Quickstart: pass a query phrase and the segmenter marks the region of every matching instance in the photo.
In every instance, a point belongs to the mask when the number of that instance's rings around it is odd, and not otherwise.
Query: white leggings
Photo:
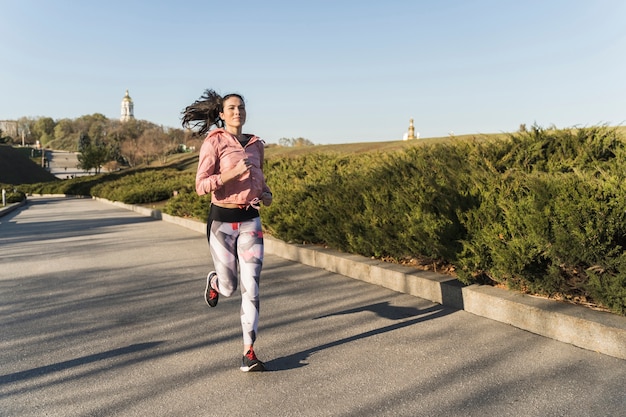
[[[260,301],[259,296],[259,283],[264,254],[263,235],[260,217],[242,222],[234,223],[214,221],[210,222],[209,239],[209,245],[218,281],[218,292],[228,298],[236,291],[238,283],[238,269],[240,277],[242,302],[241,307],[241,321],[244,345],[253,345],[257,337]]]

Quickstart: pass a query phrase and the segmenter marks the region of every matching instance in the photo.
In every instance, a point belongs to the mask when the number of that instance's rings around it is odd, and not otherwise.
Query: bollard
[[[6,205],[6,190],[4,189],[2,189],[2,204],[4,208]]]

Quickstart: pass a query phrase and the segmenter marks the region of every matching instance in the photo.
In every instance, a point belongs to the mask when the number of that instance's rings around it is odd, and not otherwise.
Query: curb
[[[429,300],[447,307],[466,311],[470,313],[504,323],[549,338],[620,359],[626,359],[626,317],[552,300],[545,299],[478,284],[466,286],[453,277],[429,271],[422,271],[401,265],[385,263],[358,255],[347,254],[321,247],[288,243],[265,235],[265,251],[283,258],[411,295]],[[206,223],[197,220],[180,218],[162,213],[158,210],[92,197],[97,201],[121,207],[155,219],[170,222],[206,235]]]
[[[557,301],[534,297],[489,286],[475,284],[466,286],[452,277],[428,271],[421,271],[401,265],[389,264],[357,255],[345,254],[325,248],[291,244],[266,236],[265,241],[266,250],[281,257],[381,286],[396,291],[422,298],[456,309],[460,309],[476,315],[498,321],[543,336],[593,351],[626,360],[626,317],[619,316]]]
[[[23,200],[23,201],[16,203],[10,203],[3,207],[0,207],[0,217],[4,216],[5,215],[26,204],[28,200]]]

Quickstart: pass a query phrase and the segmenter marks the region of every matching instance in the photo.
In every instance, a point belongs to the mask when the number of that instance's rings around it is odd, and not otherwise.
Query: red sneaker
[[[207,277],[207,282],[205,290],[205,300],[207,304],[211,307],[215,307],[218,302],[219,295],[218,291],[213,288],[212,283],[213,279],[218,277],[217,276],[215,271],[210,271]]]
[[[256,372],[265,371],[265,367],[263,363],[259,360],[257,358],[252,347],[251,347],[246,354],[242,357],[242,365],[240,368],[241,371],[246,372]]]

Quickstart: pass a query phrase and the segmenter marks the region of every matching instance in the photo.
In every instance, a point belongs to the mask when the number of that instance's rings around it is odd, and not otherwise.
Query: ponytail
[[[234,96],[239,98],[243,101],[243,97],[238,94],[228,94],[222,97],[213,90],[207,89],[200,98],[190,105],[186,107],[182,114],[182,126],[185,128],[199,128],[198,132],[202,135],[207,134],[213,124],[219,128],[225,126],[223,121],[218,114],[223,111],[223,102],[230,97]]]

